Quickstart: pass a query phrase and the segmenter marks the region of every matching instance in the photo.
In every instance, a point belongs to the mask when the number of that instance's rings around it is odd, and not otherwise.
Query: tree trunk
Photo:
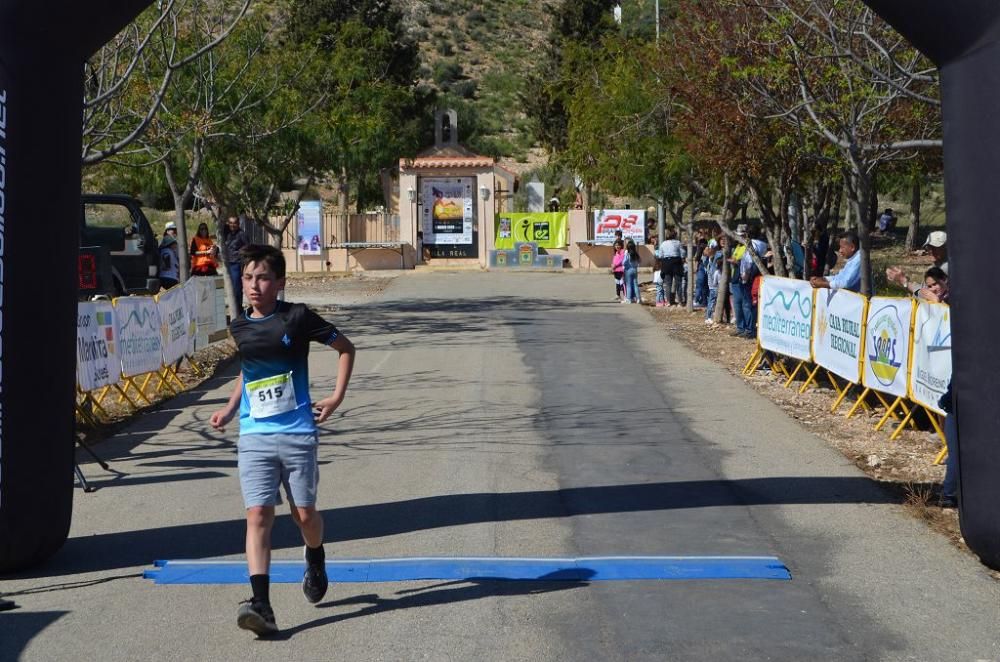
[[[694,295],[697,276],[696,269],[694,233],[694,224],[697,208],[692,206],[690,220],[687,226],[687,250],[686,254],[687,270],[687,302],[686,307],[689,312],[694,312]]]
[[[863,219],[866,212],[870,207],[871,197],[873,193],[872,178],[858,158],[852,155],[851,165],[852,169],[852,206],[857,219]],[[860,293],[866,296],[872,296],[873,290],[871,263],[871,240],[869,224],[863,220],[857,223],[857,232],[860,242],[860,268],[861,272]]]
[[[348,189],[349,191],[348,176],[346,167],[342,167],[338,179],[338,208],[341,213],[345,214],[349,214],[348,205]]]
[[[905,241],[905,252],[912,252],[915,250],[921,217],[921,183],[919,177],[915,176],[912,182],[911,192],[909,222],[910,222]]]
[[[877,220],[880,216],[879,209],[879,203],[877,185],[877,171],[873,169],[871,173],[870,185],[871,189],[869,203],[867,208],[868,212],[866,220],[869,230],[874,230],[877,226]]]

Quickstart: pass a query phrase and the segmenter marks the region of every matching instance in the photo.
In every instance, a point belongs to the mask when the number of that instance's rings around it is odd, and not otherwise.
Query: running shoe
[[[268,603],[251,598],[240,603],[237,615],[237,625],[242,629],[250,630],[259,636],[264,637],[278,632],[273,610]]]
[[[328,589],[328,580],[325,563],[308,564],[302,580],[302,590],[308,602],[314,604],[318,603],[325,595]]]

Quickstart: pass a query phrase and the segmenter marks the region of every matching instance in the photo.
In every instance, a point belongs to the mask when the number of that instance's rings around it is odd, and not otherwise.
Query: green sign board
[[[550,213],[503,213],[498,216],[496,226],[495,245],[498,250],[513,249],[515,244],[519,242],[531,242],[542,248],[564,248],[567,244],[568,212],[552,212]]]

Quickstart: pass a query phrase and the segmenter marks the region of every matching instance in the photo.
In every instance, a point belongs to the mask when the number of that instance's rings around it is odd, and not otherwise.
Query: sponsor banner
[[[864,365],[861,383],[866,387],[899,397],[907,397],[907,371],[909,363],[911,324],[914,304],[912,298],[872,297],[869,302],[865,335]]]
[[[768,276],[763,279],[760,290],[758,306],[758,336],[761,347],[800,360],[811,360],[811,352],[813,287],[806,281]]]
[[[301,201],[297,215],[297,247],[299,255],[320,255],[322,246],[321,232],[322,210],[322,201],[318,200]]]
[[[542,248],[564,248],[567,244],[568,212],[553,212],[551,213],[502,213],[497,220],[495,245],[497,250],[510,250],[519,242],[531,242]]]
[[[634,240],[637,245],[645,244],[645,210],[594,210],[594,244],[613,244],[616,231],[621,230],[623,241]]]
[[[911,354],[912,360],[909,378],[910,399],[917,403],[941,414],[946,413],[938,407],[938,402],[950,383],[952,371],[951,356],[951,333],[950,310],[948,305],[919,302],[915,313]]]
[[[183,288],[175,287],[158,294],[157,303],[159,310],[162,345],[162,356],[164,364],[173,364],[185,356],[188,348],[188,339],[189,325]]]
[[[865,321],[867,299],[863,296],[846,290],[817,289],[815,296],[813,338],[813,357],[817,364],[851,382],[857,384],[861,381],[861,359],[864,348],[863,326]]]
[[[423,214],[422,219],[423,243],[427,245],[465,245],[473,243],[473,225],[475,221],[475,185],[476,181],[474,177],[459,177],[457,178],[421,178]]]
[[[195,349],[199,350],[209,345],[215,333],[227,328],[225,304],[225,293],[223,279],[215,276],[190,278],[194,282],[195,294]]]
[[[119,383],[121,377],[122,367],[117,345],[117,332],[112,304],[105,301],[83,302],[78,304],[77,353],[77,380],[82,391],[89,391]]]
[[[186,352],[187,356],[192,356],[196,350],[197,334],[197,330],[198,290],[195,278],[189,278],[181,288],[183,295],[188,327]]]
[[[118,332],[118,341],[122,364],[122,372],[125,377],[131,377],[159,370],[162,364],[162,339],[160,331],[159,309],[153,297],[120,297],[115,300],[115,320]]]

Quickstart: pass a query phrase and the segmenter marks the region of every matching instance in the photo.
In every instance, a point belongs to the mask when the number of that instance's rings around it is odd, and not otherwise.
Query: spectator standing
[[[815,276],[810,279],[811,285],[815,288],[844,289],[859,293],[861,280],[860,242],[856,233],[852,231],[846,231],[840,236],[838,253],[845,263],[841,270],[836,274],[828,278]]]
[[[666,232],[666,237],[659,247],[658,256],[661,261],[661,271],[664,289],[668,299],[667,307],[674,306],[681,297],[680,293],[684,272],[684,254],[682,244],[678,239],[676,230],[671,229]]]
[[[612,274],[615,280],[616,292],[616,300],[622,303],[625,303],[624,292],[624,265],[623,265],[625,254],[624,242],[620,239],[613,242],[614,252],[612,260]]]
[[[168,222],[165,227],[164,236],[159,245],[160,278],[161,286],[165,289],[169,289],[177,285],[180,277],[179,260],[179,250],[176,235],[176,226],[174,222]]]
[[[958,430],[956,417],[954,413],[954,395],[952,389],[952,382],[949,382],[948,388],[939,401],[939,406],[946,414],[944,425],[945,439],[947,450],[946,469],[938,505],[943,508],[953,508],[958,506],[958,486],[959,480],[958,461]],[[939,267],[932,267],[925,272],[925,285],[921,292],[921,297],[933,303],[949,303],[950,292],[947,274]]]
[[[707,305],[708,289],[708,278],[709,258],[706,257],[707,242],[703,237],[698,240],[695,251],[697,259],[697,268],[695,284],[694,307],[699,308]]]
[[[705,315],[705,325],[714,325],[713,316],[718,296],[718,289],[721,276],[721,270],[722,266],[720,249],[712,246],[707,246],[704,251],[707,261],[707,289],[708,291]]]
[[[241,227],[240,218],[236,216],[229,216],[222,232],[222,243],[224,250],[224,259],[231,282],[235,303],[233,317],[242,307],[243,303],[242,280],[242,273],[240,251],[250,243],[245,232]]]
[[[653,281],[656,293],[655,307],[664,307],[666,304],[666,300],[665,291],[663,286],[662,267],[662,260],[658,257],[654,260],[653,275]]]
[[[731,267],[731,275],[729,287],[730,291],[735,324],[736,328],[732,331],[732,335],[744,335],[747,324],[744,320],[744,311],[747,309],[743,300],[748,294],[748,288],[744,287],[741,279],[740,266],[744,255],[747,249],[745,242],[747,238],[747,224],[739,224],[737,228],[736,235],[740,241],[733,249],[729,259]]]
[[[640,265],[640,257],[634,240],[629,239],[627,243],[623,261],[626,300],[629,303],[637,304],[641,303],[638,280],[638,269]]]
[[[191,259],[191,274],[197,276],[212,276],[217,275],[217,262],[218,248],[209,234],[209,229],[207,223],[200,223],[196,233],[192,240],[189,252]]]
[[[739,265],[739,283],[741,291],[740,300],[742,308],[742,329],[738,325],[736,335],[746,338],[756,338],[756,308],[754,304],[753,287],[754,281],[761,274],[752,256],[763,257],[767,250],[767,244],[760,238],[758,229],[754,228],[748,232],[749,242],[741,257]]]

